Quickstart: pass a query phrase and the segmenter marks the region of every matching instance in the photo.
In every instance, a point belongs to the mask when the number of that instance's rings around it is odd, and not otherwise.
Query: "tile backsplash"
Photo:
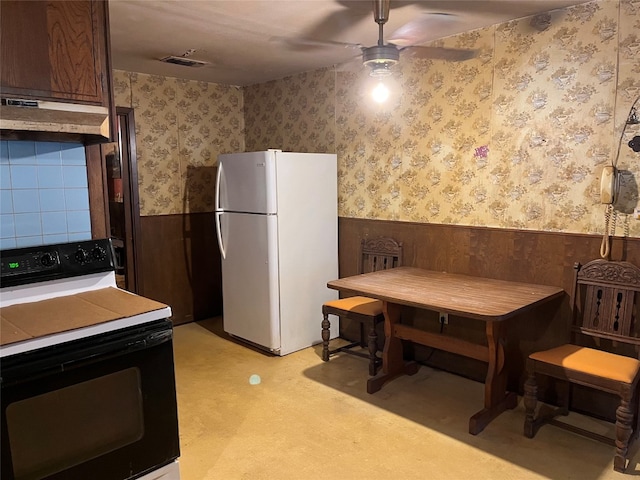
[[[18,141],[1,140],[0,145],[0,248],[4,249],[91,239],[88,186],[85,151],[83,144],[72,143]]]

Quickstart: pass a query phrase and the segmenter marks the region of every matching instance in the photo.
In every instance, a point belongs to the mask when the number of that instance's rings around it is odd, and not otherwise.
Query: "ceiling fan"
[[[373,14],[379,30],[377,44],[369,47],[361,47],[363,64],[371,68],[371,72],[374,77],[377,71],[386,70],[396,64],[399,60],[401,52],[406,52],[414,58],[441,59],[452,61],[460,61],[472,58],[477,55],[477,51],[437,47],[417,46],[421,38],[421,29],[426,26],[427,22],[436,19],[446,21],[453,19],[455,15],[438,13],[409,22],[393,33],[387,44],[384,39],[384,24],[389,20],[390,0],[373,0]]]
[[[438,24],[447,23],[455,20],[456,15],[447,13],[427,13],[399,28],[385,42],[384,33],[384,26],[389,19],[390,0],[373,0],[373,15],[375,23],[378,24],[378,40],[376,45],[367,47],[363,44],[301,38],[303,39],[285,40],[290,45],[296,48],[308,47],[337,46],[348,48],[359,49],[360,53],[353,58],[361,56],[362,64],[369,68],[371,76],[385,76],[391,74],[391,68],[399,62],[401,53],[414,58],[433,59],[440,59],[450,61],[461,61],[473,58],[477,55],[478,51],[440,47],[418,46],[431,33],[429,29],[437,28]],[[345,10],[338,12],[329,20],[336,21],[339,13],[345,13]],[[347,66],[353,61],[346,61]],[[344,25],[344,21],[340,22]]]

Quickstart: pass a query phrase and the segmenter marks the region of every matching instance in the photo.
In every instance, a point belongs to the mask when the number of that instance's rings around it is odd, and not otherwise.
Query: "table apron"
[[[488,363],[490,360],[490,354],[489,347],[445,335],[425,331],[406,325],[396,323],[393,327],[393,335],[398,338],[411,341],[426,346],[471,358]]]

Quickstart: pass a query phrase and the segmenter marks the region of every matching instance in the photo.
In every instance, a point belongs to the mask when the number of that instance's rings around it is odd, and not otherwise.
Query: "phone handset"
[[[615,203],[618,191],[619,182],[617,170],[614,166],[604,166],[601,177],[600,195],[601,203],[604,204],[611,204]]]
[[[615,234],[616,212],[613,205],[617,198],[619,186],[619,178],[617,170],[614,166],[605,166],[602,171],[601,180],[600,193],[601,203],[605,205],[605,221],[604,232],[600,251],[601,257],[607,259],[610,252],[610,234]]]

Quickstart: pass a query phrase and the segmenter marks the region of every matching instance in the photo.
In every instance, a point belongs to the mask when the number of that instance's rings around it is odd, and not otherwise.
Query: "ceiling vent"
[[[168,57],[161,58],[160,61],[164,62],[193,68],[197,67],[201,67],[210,64],[209,62],[187,58],[183,56],[166,56]]]

